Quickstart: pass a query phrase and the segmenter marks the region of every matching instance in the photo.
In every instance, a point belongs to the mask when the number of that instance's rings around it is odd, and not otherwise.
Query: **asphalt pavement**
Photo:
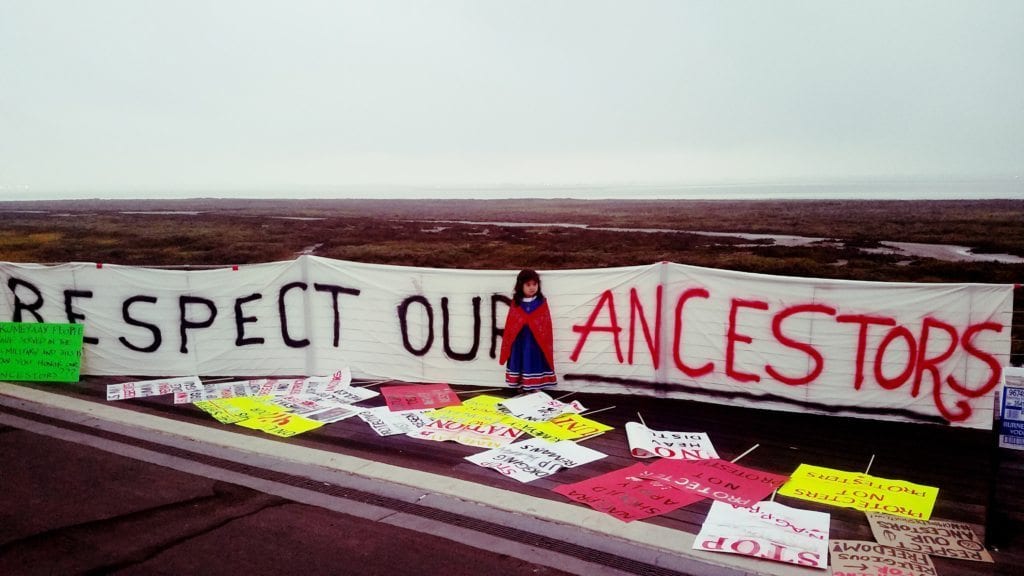
[[[303,503],[229,482],[178,470],[14,426],[0,426],[0,461],[4,462],[0,498],[0,573],[6,576],[92,574],[141,575],[224,574],[270,575],[291,574],[451,574],[562,575],[564,571],[415,530]]]

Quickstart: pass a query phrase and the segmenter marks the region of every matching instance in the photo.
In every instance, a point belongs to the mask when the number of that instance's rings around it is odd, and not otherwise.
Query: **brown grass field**
[[[511,269],[531,267],[543,270],[641,265],[664,260],[703,266],[780,275],[878,281],[1024,283],[1024,265],[989,262],[951,262],[928,258],[864,253],[858,248],[876,246],[882,240],[970,246],[975,252],[1024,255],[1024,200],[946,201],[715,201],[526,199],[522,200],[267,200],[189,199],[185,200],[101,200],[0,202],[0,261],[43,263],[81,261],[146,266],[212,266],[290,260],[306,249],[325,257],[364,262],[444,268]],[[830,241],[798,247],[681,232],[631,232],[543,226],[504,227],[435,221],[561,223],[608,227],[796,235],[825,238]],[[1012,362],[1024,363],[1024,292],[1016,291]]]

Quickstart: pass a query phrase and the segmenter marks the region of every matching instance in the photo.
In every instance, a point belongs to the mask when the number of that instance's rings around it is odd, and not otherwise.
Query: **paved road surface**
[[[0,462],[4,462],[0,499],[0,575],[28,575],[110,574],[123,575],[242,574],[251,576],[289,574],[378,574],[382,575],[435,574],[561,575],[562,571],[405,528],[299,503],[238,485],[191,474],[9,426],[0,426]]]

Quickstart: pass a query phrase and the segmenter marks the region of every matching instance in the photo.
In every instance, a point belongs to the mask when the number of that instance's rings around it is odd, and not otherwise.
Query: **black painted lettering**
[[[122,336],[117,339],[128,349],[139,352],[151,353],[159,349],[162,342],[162,337],[161,332],[158,326],[145,322],[136,319],[131,316],[130,311],[131,306],[137,302],[144,302],[155,304],[158,300],[156,297],[139,295],[131,297],[125,300],[122,305],[122,316],[126,324],[142,327],[147,329],[152,333],[153,341],[149,346],[142,347],[134,345]]]

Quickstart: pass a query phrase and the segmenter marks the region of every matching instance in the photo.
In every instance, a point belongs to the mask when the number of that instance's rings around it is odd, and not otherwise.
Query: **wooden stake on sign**
[[[736,462],[753,451],[759,447],[759,443],[753,446],[743,453],[731,460],[732,464]]]
[[[213,383],[233,380],[233,377],[217,377],[219,378],[201,379],[201,383]]]
[[[770,500],[773,503],[777,492],[777,489],[773,490]]]
[[[371,381],[367,383],[356,386],[352,386],[362,388],[373,386],[386,382],[388,382],[385,380],[381,380],[377,381]]]
[[[572,391],[555,399],[556,400],[561,401],[561,400],[570,396],[577,393],[575,392],[577,391]]]
[[[875,458],[875,454],[872,454],[870,460],[866,469],[864,473],[866,475],[868,474]]]
[[[608,410],[615,408],[617,407],[615,406],[611,406],[604,408],[581,413],[578,415],[583,416],[587,416]]]
[[[638,412],[637,411],[637,415],[639,419],[640,423],[646,427],[646,424],[643,419],[641,414]]]

